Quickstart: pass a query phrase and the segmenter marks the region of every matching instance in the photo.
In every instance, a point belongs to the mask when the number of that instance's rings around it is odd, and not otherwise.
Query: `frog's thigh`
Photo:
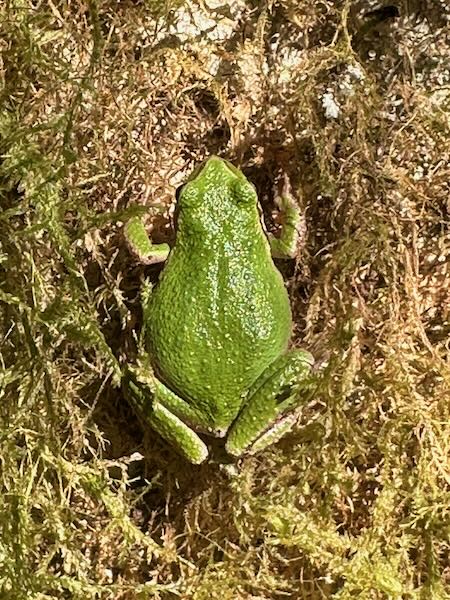
[[[299,350],[293,350],[275,360],[273,364],[264,372],[250,391],[248,400],[239,414],[230,431],[226,445],[227,452],[235,456],[239,456],[245,453],[253,454],[278,440],[293,427],[298,415],[295,409],[301,406],[309,394],[312,381],[310,373],[313,362],[312,356],[308,352]]]
[[[201,439],[174,411],[189,419],[189,408],[187,404],[161,382],[152,376],[148,386],[136,377],[131,369],[125,387],[127,398],[136,410],[144,424],[148,424],[154,429],[180,453],[193,464],[200,464],[208,457],[208,448]]]

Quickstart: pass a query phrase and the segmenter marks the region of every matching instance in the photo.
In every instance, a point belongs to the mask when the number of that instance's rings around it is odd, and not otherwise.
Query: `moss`
[[[448,135],[447,5],[437,0],[426,3],[428,12],[398,3],[390,12],[356,2],[199,3],[195,2],[77,3],[13,0],[0,6],[0,204],[0,326],[2,331],[0,385],[0,596],[7,598],[302,598],[445,599],[450,593],[449,548],[450,466],[448,339],[449,333]],[[284,267],[296,322],[293,344],[306,346],[318,358],[320,377],[316,406],[304,414],[296,430],[264,454],[243,460],[233,475],[213,463],[197,468],[182,462],[154,432],[143,432],[119,389],[121,365],[134,358],[141,320],[139,290],[142,279],[157,280],[158,267],[136,265],[122,237],[122,222],[131,215],[146,213],[156,242],[173,240],[172,203],[176,189],[199,161],[214,152],[242,167],[257,187],[270,227],[274,189],[287,173],[304,214],[305,243],[293,265]],[[326,114],[325,105],[333,100],[333,112]]]

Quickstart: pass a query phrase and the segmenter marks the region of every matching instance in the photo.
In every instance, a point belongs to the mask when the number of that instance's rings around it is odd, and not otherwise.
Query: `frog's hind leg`
[[[310,373],[313,362],[312,356],[308,352],[300,350],[293,350],[279,358],[262,374],[251,389],[246,403],[231,428],[226,445],[227,452],[236,457],[246,454],[254,454],[278,440],[293,427],[298,417],[298,410],[310,399],[313,386],[313,379]]]
[[[195,422],[196,416],[185,402],[155,377],[151,371],[145,369],[146,375],[142,375],[144,371],[137,368],[128,368],[124,381],[124,390],[126,398],[135,409],[144,425],[149,425],[155,430],[192,464],[201,464],[208,457],[208,448],[196,432],[187,425],[184,419]]]

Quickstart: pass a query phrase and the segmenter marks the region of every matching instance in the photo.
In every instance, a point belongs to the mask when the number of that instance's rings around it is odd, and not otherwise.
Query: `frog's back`
[[[270,363],[285,350],[290,336],[291,316],[288,298],[281,276],[272,262],[269,245],[260,223],[255,189],[234,165],[212,156],[193,175],[181,191],[178,203],[178,222],[176,242],[152,298],[146,327],[149,350],[159,377],[194,409],[198,409],[199,423],[191,423],[219,434],[225,431],[236,416],[251,385]]]
[[[258,223],[252,232],[241,235],[212,236],[209,240],[190,237],[186,240],[178,240],[151,300],[150,321],[147,325],[149,348],[159,375],[164,382],[206,417],[206,428],[219,434],[225,431],[240,409],[244,395],[253,383],[269,364],[287,348],[291,329],[291,315],[288,297],[281,275],[273,264],[267,240]]]

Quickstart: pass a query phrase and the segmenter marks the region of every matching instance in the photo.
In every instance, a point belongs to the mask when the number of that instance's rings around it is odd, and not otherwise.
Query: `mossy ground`
[[[439,599],[450,598],[449,180],[450,176],[450,10],[445,1],[375,3],[352,1],[206,2],[7,0],[0,7],[1,282],[0,525],[0,597],[8,599],[92,598],[121,600],[138,598],[303,599]],[[196,468],[183,462],[155,433],[143,431],[118,388],[121,364],[133,359],[140,322],[139,286],[144,277],[157,278],[158,268],[137,266],[123,242],[122,222],[142,208],[158,241],[174,238],[169,210],[176,190],[197,162],[214,152],[239,164],[257,186],[270,227],[275,184],[287,173],[305,216],[305,242],[295,262],[283,265],[295,316],[295,343],[314,351],[321,373],[316,410],[279,444],[256,457],[244,459],[233,477],[212,464]]]

